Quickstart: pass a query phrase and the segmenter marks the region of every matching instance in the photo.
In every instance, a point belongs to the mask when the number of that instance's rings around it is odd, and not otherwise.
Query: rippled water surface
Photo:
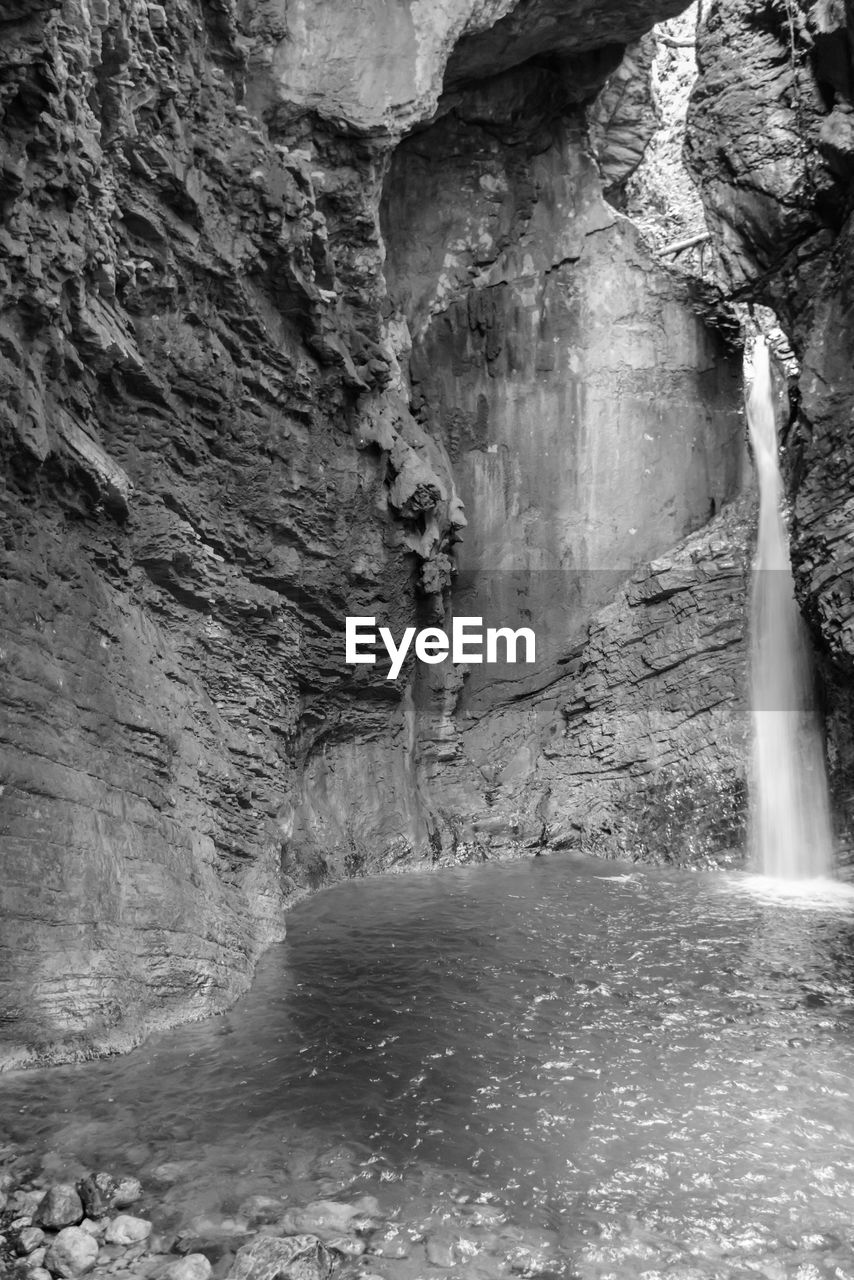
[[[172,1213],[228,1212],[253,1192],[283,1194],[294,1202],[370,1192],[409,1235],[408,1258],[372,1257],[370,1270],[392,1278],[436,1274],[417,1238],[439,1232],[469,1252],[453,1274],[490,1277],[521,1269],[562,1277],[772,1277],[854,1277],[854,896],[846,889],[804,900],[745,877],[634,869],[561,857],[524,863],[357,882],[315,896],[292,912],[288,942],[267,954],[252,992],[227,1016],[156,1037],[127,1058],[0,1079],[0,1096],[11,1139],[92,1163],[133,1169],[146,1181],[163,1162],[177,1163]]]

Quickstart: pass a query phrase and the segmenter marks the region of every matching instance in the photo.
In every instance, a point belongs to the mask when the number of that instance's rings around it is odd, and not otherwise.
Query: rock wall
[[[791,419],[785,434],[785,457],[792,512],[792,552],[799,599],[812,630],[824,677],[832,781],[842,837],[849,843],[854,832],[854,742],[851,693],[854,670],[854,545],[851,538],[854,480],[849,441],[854,404],[852,280],[854,241],[851,218],[851,182],[854,177],[854,103],[852,99],[852,29],[849,11],[834,4],[758,6],[718,0],[709,7],[699,42],[700,77],[694,95],[686,154],[699,182],[723,280],[745,297],[774,307],[802,364]]]
[[[326,873],[312,846],[294,841],[303,761],[327,742],[385,729],[400,697],[372,673],[343,667],[343,616],[374,611],[397,627],[411,612],[425,514],[437,529],[433,550],[461,518],[447,461],[393,396],[395,354],[383,334],[376,206],[387,146],[316,123],[305,147],[246,108],[257,72],[229,6],[123,3],[3,8],[3,229],[0,233],[4,584],[2,610],[3,914],[0,1012],[7,1060],[127,1045],[149,1027],[223,1006],[245,987],[260,949],[284,933],[284,902]]]
[[[660,817],[680,788],[686,814],[689,795],[722,787],[733,820],[716,848],[733,848],[743,808],[744,578],[737,548],[746,546],[747,519],[727,523],[729,553],[740,565],[724,574],[728,589],[685,578],[668,608],[648,610],[624,593],[600,616],[627,578],[705,524],[741,493],[746,477],[738,359],[697,314],[698,303],[686,281],[656,266],[634,227],[602,199],[602,178],[586,144],[587,121],[561,75],[522,69],[454,97],[454,108],[401,143],[392,158],[382,218],[390,296],[412,338],[409,370],[413,405],[424,428],[446,448],[468,521],[458,537],[453,613],[486,618],[493,625],[533,626],[538,636],[537,664],[424,673],[415,690],[426,792],[433,802],[436,846],[538,847],[574,843],[603,854],[682,858],[691,844],[676,818],[665,829]],[[717,590],[713,624],[728,636],[724,645],[696,640],[687,677],[685,648],[674,617],[707,605]],[[619,654],[630,643],[641,666],[672,668],[674,687],[642,682],[633,694]],[[695,698],[685,730],[667,712],[679,681],[688,678]],[[597,665],[601,682],[589,716],[566,715]],[[608,759],[606,719],[625,716],[616,761]],[[716,845],[697,822],[694,849],[707,855]],[[610,156],[608,126],[597,126],[600,149]],[[734,739],[720,731],[727,714],[737,726]],[[566,105],[558,122],[552,109],[562,94]],[[624,122],[613,112],[618,139]]]
[[[596,809],[577,772],[614,708],[643,695],[616,692],[619,638],[633,634],[638,663],[658,662],[671,642],[698,684],[693,703],[635,732],[618,764],[603,750],[600,808],[683,768],[718,722],[714,690],[735,693],[738,646],[728,639],[718,671],[702,624],[690,645],[680,624],[689,588],[625,588],[610,616],[599,610],[641,565],[699,526],[742,485],[735,366],[682,287],[652,267],[632,230],[603,204],[583,129],[582,106],[617,64],[624,43],[679,5],[538,0],[377,4],[321,3],[59,3],[4,4],[1,58],[0,437],[4,469],[0,825],[5,873],[0,890],[0,1065],[125,1048],[152,1028],[221,1008],[246,987],[259,951],[284,932],[284,909],[294,895],[339,876],[543,841],[574,841],[580,804]],[[344,616],[371,613],[394,630],[449,618],[456,561],[476,590],[521,547],[520,571],[559,575],[547,661],[525,688],[490,690],[462,669],[406,667],[399,681],[343,663]],[[710,550],[700,590],[739,617],[731,554]],[[652,820],[622,827],[613,849],[646,849]],[[604,818],[583,843],[606,850]],[[591,709],[573,713],[579,681]]]
[[[746,761],[750,750],[745,616],[749,579],[749,547],[753,530],[753,500],[749,495],[730,506],[707,527],[632,574],[610,602],[587,622],[575,646],[565,653],[557,677],[519,702],[510,702],[460,724],[458,754],[436,752],[430,782],[436,795],[453,798],[454,812],[449,827],[458,845],[484,852],[508,846],[536,851],[570,848],[601,856],[690,865],[738,865],[743,861],[746,825]]]

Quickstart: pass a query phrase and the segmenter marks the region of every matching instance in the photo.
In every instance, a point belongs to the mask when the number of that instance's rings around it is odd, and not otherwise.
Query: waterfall
[[[751,607],[751,697],[753,732],[751,795],[751,835],[754,863],[765,875],[790,879],[822,877],[832,874],[833,862],[831,824],[821,722],[815,710],[810,649],[805,626],[795,599],[786,525],[784,519],[769,352],[764,339],[758,338],[753,354],[753,379],[747,405],[749,428],[759,483],[760,505],[758,544],[754,568]]]

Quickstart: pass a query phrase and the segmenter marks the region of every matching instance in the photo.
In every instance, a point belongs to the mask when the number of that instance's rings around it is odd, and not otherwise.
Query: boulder
[[[208,1280],[212,1273],[211,1263],[205,1255],[200,1253],[193,1253],[171,1263],[161,1272],[161,1280]]]
[[[136,1244],[148,1238],[151,1232],[152,1226],[150,1221],[128,1215],[120,1214],[108,1224],[105,1236],[107,1244],[128,1245]]]
[[[65,1227],[77,1225],[84,1217],[83,1204],[74,1186],[66,1183],[59,1183],[51,1187],[39,1203],[34,1216],[37,1224],[42,1227],[53,1230],[60,1230]]]
[[[113,1207],[121,1209],[137,1202],[142,1196],[142,1187],[140,1181],[134,1177],[123,1177],[118,1183],[114,1191],[112,1198]]]
[[[10,1198],[7,1208],[18,1216],[28,1216],[32,1218],[35,1214],[44,1197],[44,1192],[36,1190],[28,1190],[19,1189]]]
[[[379,1205],[374,1197],[366,1196],[351,1204],[327,1200],[314,1201],[303,1207],[289,1210],[282,1219],[282,1229],[293,1232],[313,1234],[325,1239],[349,1234],[364,1227],[364,1218],[379,1214]]]
[[[33,1226],[26,1226],[19,1232],[16,1244],[18,1253],[22,1255],[30,1255],[44,1243],[45,1237],[44,1233],[40,1228]]]
[[[333,1270],[333,1257],[316,1236],[297,1235],[290,1237],[260,1237],[240,1249],[228,1274],[228,1280],[328,1280]]]
[[[73,1280],[77,1277],[87,1274],[94,1267],[99,1251],[97,1241],[88,1233],[75,1226],[70,1226],[61,1230],[52,1242],[46,1255],[45,1261],[48,1271],[64,1280]]]
[[[115,1183],[111,1176],[106,1173],[100,1172],[93,1175],[91,1174],[78,1182],[77,1190],[87,1216],[93,1219],[102,1217],[107,1213],[110,1207],[115,1189]]]

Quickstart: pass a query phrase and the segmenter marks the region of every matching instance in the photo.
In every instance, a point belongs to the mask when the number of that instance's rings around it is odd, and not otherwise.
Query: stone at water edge
[[[446,1269],[452,1269],[456,1262],[456,1256],[452,1241],[435,1238],[431,1238],[427,1240],[426,1251],[428,1262],[434,1267]]]
[[[49,1247],[45,1260],[47,1269],[64,1280],[74,1280],[92,1270],[95,1264],[99,1250],[97,1241],[89,1234],[76,1226],[69,1226],[60,1231]]]
[[[329,1249],[347,1257],[361,1257],[367,1250],[367,1246],[365,1241],[357,1237],[351,1236],[337,1236],[326,1238],[324,1242]]]
[[[257,1226],[274,1222],[282,1216],[286,1207],[282,1200],[260,1194],[256,1194],[249,1197],[240,1204],[237,1210],[237,1216],[245,1220],[249,1226]]]
[[[328,1280],[332,1273],[333,1263],[332,1255],[316,1237],[308,1235],[299,1235],[285,1238],[277,1237],[260,1237],[240,1249],[228,1274],[228,1280]]]
[[[31,1254],[44,1243],[45,1238],[44,1231],[35,1226],[30,1226],[22,1228],[18,1235],[16,1245],[18,1254],[27,1255]]]
[[[35,1190],[28,1191],[18,1190],[10,1198],[9,1209],[19,1216],[28,1216],[32,1219],[44,1198],[44,1192]]]
[[[136,1143],[126,1148],[124,1152],[124,1162],[135,1168],[139,1168],[147,1162],[151,1157],[152,1152],[150,1145],[146,1143]]]
[[[139,1179],[132,1177],[122,1177],[119,1182],[113,1194],[112,1201],[113,1206],[120,1209],[128,1207],[142,1198],[142,1187]]]
[[[315,1234],[322,1237],[347,1235],[365,1225],[358,1222],[360,1218],[380,1216],[379,1202],[373,1196],[364,1196],[352,1204],[325,1200],[311,1202],[301,1208],[288,1210],[281,1219],[282,1230],[286,1232]]]
[[[187,1238],[194,1236],[208,1236],[213,1239],[231,1236],[247,1235],[249,1229],[248,1222],[238,1215],[214,1213],[205,1213],[193,1217],[183,1228],[181,1234]]]
[[[36,1267],[29,1271],[28,1276],[28,1280],[53,1280],[53,1278],[48,1270],[43,1267]]]
[[[86,1231],[94,1237],[100,1239],[105,1233],[108,1223],[102,1220],[98,1221],[86,1217],[79,1225],[82,1230]]]
[[[77,1190],[88,1218],[99,1218],[105,1216],[111,1205],[116,1186],[113,1179],[108,1173],[100,1172],[80,1180],[77,1185]]]
[[[161,1254],[165,1255],[173,1252],[173,1246],[176,1240],[174,1232],[164,1231],[152,1231],[147,1243],[149,1251],[153,1254]]]
[[[148,1238],[152,1229],[151,1221],[127,1215],[120,1214],[109,1223],[104,1237],[107,1244],[128,1245],[136,1244]]]
[[[214,1264],[219,1267],[223,1259],[229,1256],[233,1257],[246,1242],[248,1238],[247,1233],[242,1233],[238,1236],[180,1236],[175,1242],[174,1251],[186,1256],[195,1253],[202,1253]],[[270,1229],[262,1229],[268,1234]]]
[[[39,1226],[53,1230],[76,1225],[83,1219],[84,1214],[82,1202],[73,1185],[60,1183],[52,1186],[40,1201],[34,1215],[34,1220]]]
[[[375,1256],[391,1260],[401,1260],[407,1258],[411,1251],[411,1246],[414,1242],[411,1236],[405,1235],[400,1224],[394,1223],[389,1223],[381,1230],[373,1234],[370,1243],[370,1253]],[[335,1246],[335,1241],[329,1241],[330,1247]]]
[[[212,1267],[210,1262],[204,1254],[192,1253],[181,1259],[171,1263],[160,1273],[160,1280],[209,1280],[212,1273]]]

